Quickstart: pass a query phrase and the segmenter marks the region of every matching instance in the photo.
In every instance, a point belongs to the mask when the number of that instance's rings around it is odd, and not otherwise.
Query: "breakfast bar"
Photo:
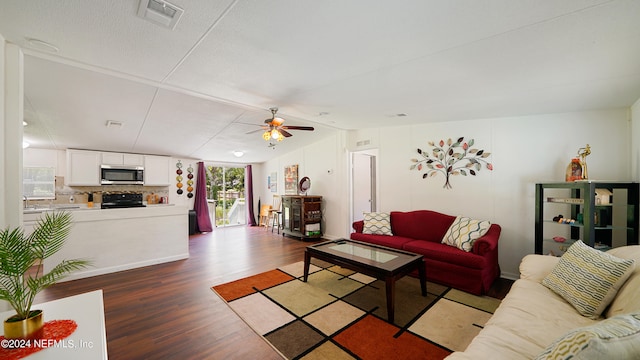
[[[188,239],[188,209],[184,206],[167,205],[116,209],[96,209],[72,210],[73,226],[64,246],[59,252],[44,261],[44,270],[48,271],[64,259],[85,258],[92,260],[92,266],[72,273],[64,280],[71,280],[136,268],[189,258]],[[32,212],[24,214],[25,229],[28,230],[45,212]]]

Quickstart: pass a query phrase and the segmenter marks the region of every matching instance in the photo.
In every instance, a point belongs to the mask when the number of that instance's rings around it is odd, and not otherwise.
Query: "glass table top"
[[[338,243],[333,245],[327,246],[331,249],[344,253],[364,258],[382,263],[385,263],[398,257],[398,256],[374,247],[369,247],[363,246],[356,243],[346,242],[344,243]]]
[[[394,269],[414,261],[419,258],[422,258],[422,255],[412,253],[404,251],[366,243],[348,239],[341,239],[339,240],[329,241],[309,246],[308,248],[314,253],[332,257],[345,259],[369,265],[383,269]]]

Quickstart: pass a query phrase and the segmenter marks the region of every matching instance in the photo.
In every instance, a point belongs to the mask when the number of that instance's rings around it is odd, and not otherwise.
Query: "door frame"
[[[350,181],[349,190],[349,212],[350,216],[349,229],[351,229],[351,225],[355,220],[355,211],[354,207],[356,203],[354,199],[355,192],[354,191],[354,184],[356,183],[357,175],[354,170],[354,156],[357,154],[371,156],[371,165],[372,165],[370,181],[371,185],[371,211],[378,211],[379,207],[379,190],[378,186],[379,180],[379,174],[377,170],[379,168],[378,163],[378,149],[367,149],[369,150],[356,151],[350,152],[349,159],[349,177]]]

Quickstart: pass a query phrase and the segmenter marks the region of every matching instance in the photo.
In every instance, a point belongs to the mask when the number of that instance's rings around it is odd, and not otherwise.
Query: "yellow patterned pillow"
[[[473,249],[473,245],[476,240],[486,234],[492,224],[488,221],[475,220],[467,217],[458,216],[450,226],[442,240],[442,243],[447,245],[454,246],[462,250],[469,252]]]
[[[616,316],[602,321],[597,324],[573,330],[554,342],[539,355],[535,360],[552,360],[569,359],[573,360],[588,359],[640,359],[640,314],[629,314]]]
[[[620,288],[633,271],[635,266],[634,260],[627,260],[618,258],[590,247],[578,240],[562,256],[550,274],[542,280],[542,284],[558,294],[575,307],[578,312],[584,316],[597,319],[613,299]]]
[[[363,234],[391,235],[393,235],[391,228],[390,219],[390,213],[382,213],[373,212],[369,213],[364,213],[364,221]]]

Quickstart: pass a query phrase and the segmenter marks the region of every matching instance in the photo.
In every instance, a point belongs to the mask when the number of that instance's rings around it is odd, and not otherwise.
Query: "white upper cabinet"
[[[171,184],[170,171],[170,166],[171,158],[166,156],[162,156],[144,155],[144,186],[167,186]]]
[[[101,163],[105,165],[124,165],[139,166],[143,166],[144,162],[144,156],[140,154],[119,153],[107,152],[101,152]]]
[[[100,173],[101,153],[99,152],[80,150],[67,150],[67,174],[65,178],[66,185],[75,186],[100,186]]]
[[[123,155],[123,165],[128,165],[143,166],[144,164],[144,156],[140,154],[130,154],[126,153],[124,154]]]

